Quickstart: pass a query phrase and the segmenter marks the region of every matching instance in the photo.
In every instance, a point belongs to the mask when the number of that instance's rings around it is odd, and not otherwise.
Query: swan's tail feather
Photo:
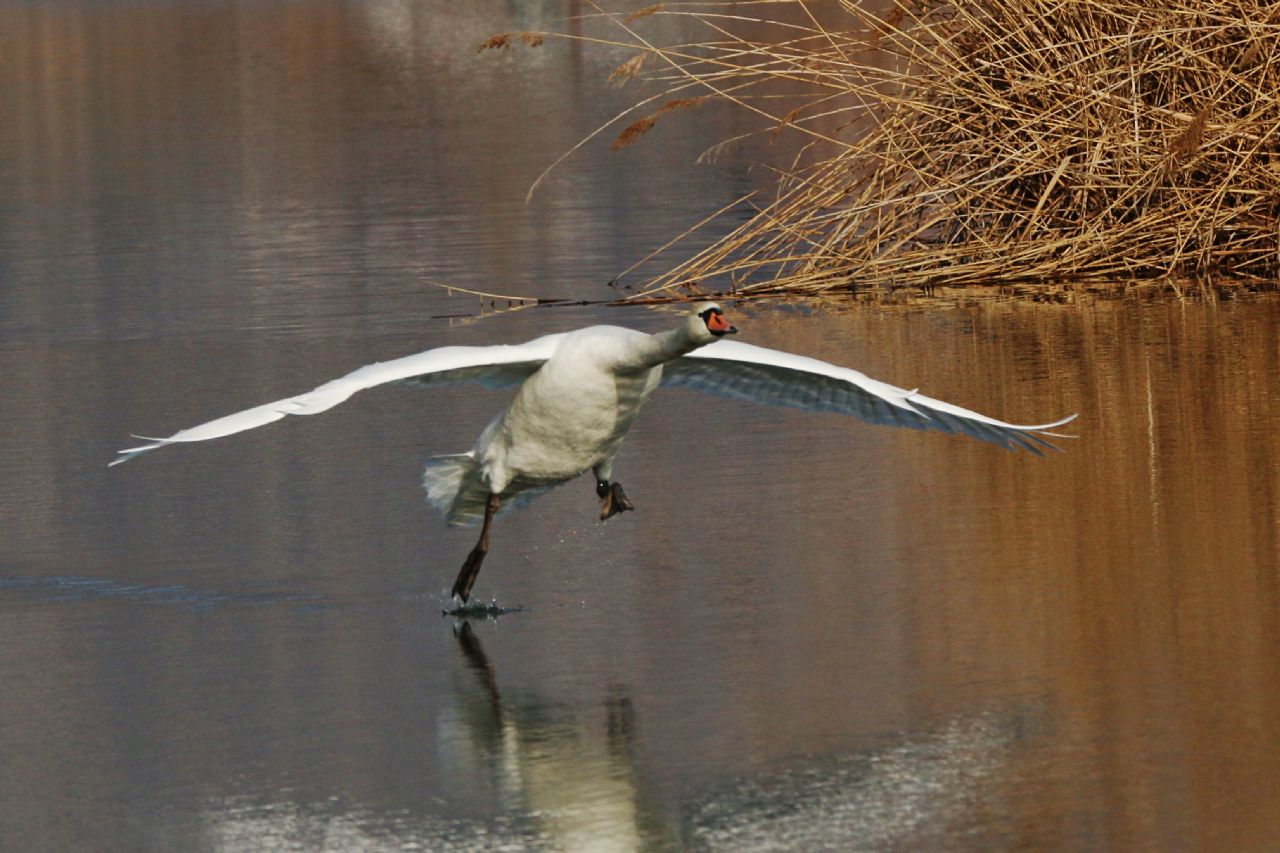
[[[423,483],[429,503],[444,515],[449,525],[471,525],[483,518],[489,491],[482,479],[479,465],[473,452],[463,453],[432,457],[427,460],[423,476]]]
[[[429,503],[443,514],[450,526],[472,526],[483,520],[489,495],[489,485],[483,478],[480,465],[472,451],[467,453],[431,457],[427,460],[423,476],[423,483]],[[502,494],[502,504],[499,514],[524,506],[543,493],[553,487],[554,483],[529,482],[518,478],[510,484]]]

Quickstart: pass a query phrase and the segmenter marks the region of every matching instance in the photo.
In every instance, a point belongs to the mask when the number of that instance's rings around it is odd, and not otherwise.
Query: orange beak
[[[708,329],[715,334],[720,335],[737,333],[737,328],[729,324],[723,313],[717,312],[713,312],[708,316],[706,324]]]

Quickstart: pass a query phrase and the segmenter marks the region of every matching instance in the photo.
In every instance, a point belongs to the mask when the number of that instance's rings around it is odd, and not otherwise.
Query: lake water
[[[485,36],[584,11],[571,2],[0,3],[0,532],[0,849],[7,850],[1092,850],[1265,850],[1280,844],[1280,372],[1280,300],[1273,293],[1064,288],[1042,301],[1007,293],[882,294],[822,303],[728,305],[744,341],[821,357],[992,415],[1026,423],[1081,412],[1064,452],[1039,459],[952,436],[902,431],[674,391],[654,398],[625,444],[616,471],[638,509],[602,524],[590,479],[566,485],[500,521],[475,594],[524,611],[471,624],[440,616],[448,588],[476,533],[449,529],[425,506],[418,481],[425,456],[465,450],[507,395],[478,388],[376,389],[327,414],[105,468],[132,433],[161,434],[299,391],[369,362],[443,345],[512,342],[602,321],[655,331],[672,323],[672,311],[595,305],[501,311],[431,282],[501,294],[601,300],[618,273],[753,185],[750,149],[698,166],[700,151],[752,125],[731,112],[698,111],[661,122],[639,146],[610,153],[607,133],[554,171],[526,206],[524,194],[541,170],[641,92],[606,90],[603,80],[627,53],[559,45],[475,53]]]

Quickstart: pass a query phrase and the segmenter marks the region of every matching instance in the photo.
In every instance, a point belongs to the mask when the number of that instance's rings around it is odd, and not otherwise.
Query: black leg
[[[452,595],[459,598],[465,605],[489,548],[489,530],[494,515],[500,507],[500,499],[498,494],[490,494],[487,503],[481,533],[478,541],[463,564],[452,590]]]

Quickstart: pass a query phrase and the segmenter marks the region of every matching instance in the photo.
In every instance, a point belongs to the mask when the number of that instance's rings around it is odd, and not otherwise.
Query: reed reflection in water
[[[1080,410],[1079,439],[1042,461],[968,441],[671,392],[650,402],[618,459],[637,510],[601,526],[592,483],[570,484],[502,522],[482,592],[526,611],[456,632],[437,611],[473,536],[444,529],[423,505],[417,477],[426,455],[465,449],[506,396],[472,389],[382,391],[325,415],[106,471],[127,432],[171,429],[303,390],[362,364],[442,345],[516,341],[603,321],[654,330],[671,324],[663,311],[583,307],[515,311],[471,322],[476,305],[421,286],[422,277],[547,297],[597,295],[613,275],[752,185],[746,157],[697,167],[698,152],[741,129],[696,111],[619,156],[590,146],[525,207],[524,190],[541,169],[632,97],[598,87],[621,57],[547,46],[523,57],[472,51],[491,32],[535,25],[526,3],[0,3],[0,370],[0,849],[381,849],[608,844],[623,848],[1118,849],[1271,849],[1280,832],[1277,534],[1280,301],[1272,294],[1061,289],[1061,303],[942,293],[917,301],[898,293],[839,303],[731,306],[743,340],[851,365],[881,379],[1015,421]],[[574,4],[547,3],[539,13],[568,15]]]
[[[1111,299],[1079,294],[1063,305],[963,298],[797,310],[740,306],[741,334],[1011,413],[1081,409],[1080,439],[1041,461],[952,437],[867,427],[845,419],[725,403],[709,420],[689,393],[654,398],[619,459],[639,508],[624,524],[597,524],[593,488],[569,484],[503,521],[487,592],[528,611],[455,633],[435,615],[470,536],[441,528],[422,505],[415,474],[423,456],[469,438],[502,396],[440,392],[426,425],[421,395],[395,393],[235,444],[173,450],[163,464],[98,471],[111,452],[111,409],[56,357],[65,345],[3,349],[8,376],[30,355],[51,355],[47,386],[11,386],[3,439],[24,452],[7,458],[0,496],[25,522],[6,525],[0,607],[6,615],[0,730],[6,733],[4,801],[26,804],[4,825],[65,845],[89,830],[130,845],[142,820],[167,845],[236,849],[253,836],[330,847],[507,839],[615,839],[620,846],[742,848],[830,843],[853,834],[876,850],[921,843],[952,850],[999,846],[1264,848],[1276,829],[1276,501],[1280,459],[1270,425],[1280,413],[1265,355],[1276,352],[1280,301],[1268,295],[1226,302],[1132,295]],[[365,337],[281,342],[250,333],[271,372],[330,375],[372,343]],[[511,335],[528,313],[461,328],[425,324],[427,344]],[[31,441],[20,416],[41,406],[97,426]],[[156,364],[142,396],[199,407],[183,377]],[[579,325],[593,317],[661,328],[667,317],[584,309],[546,322]],[[88,387],[133,387],[132,365],[94,374]],[[34,817],[68,802],[77,821],[59,825]]]

